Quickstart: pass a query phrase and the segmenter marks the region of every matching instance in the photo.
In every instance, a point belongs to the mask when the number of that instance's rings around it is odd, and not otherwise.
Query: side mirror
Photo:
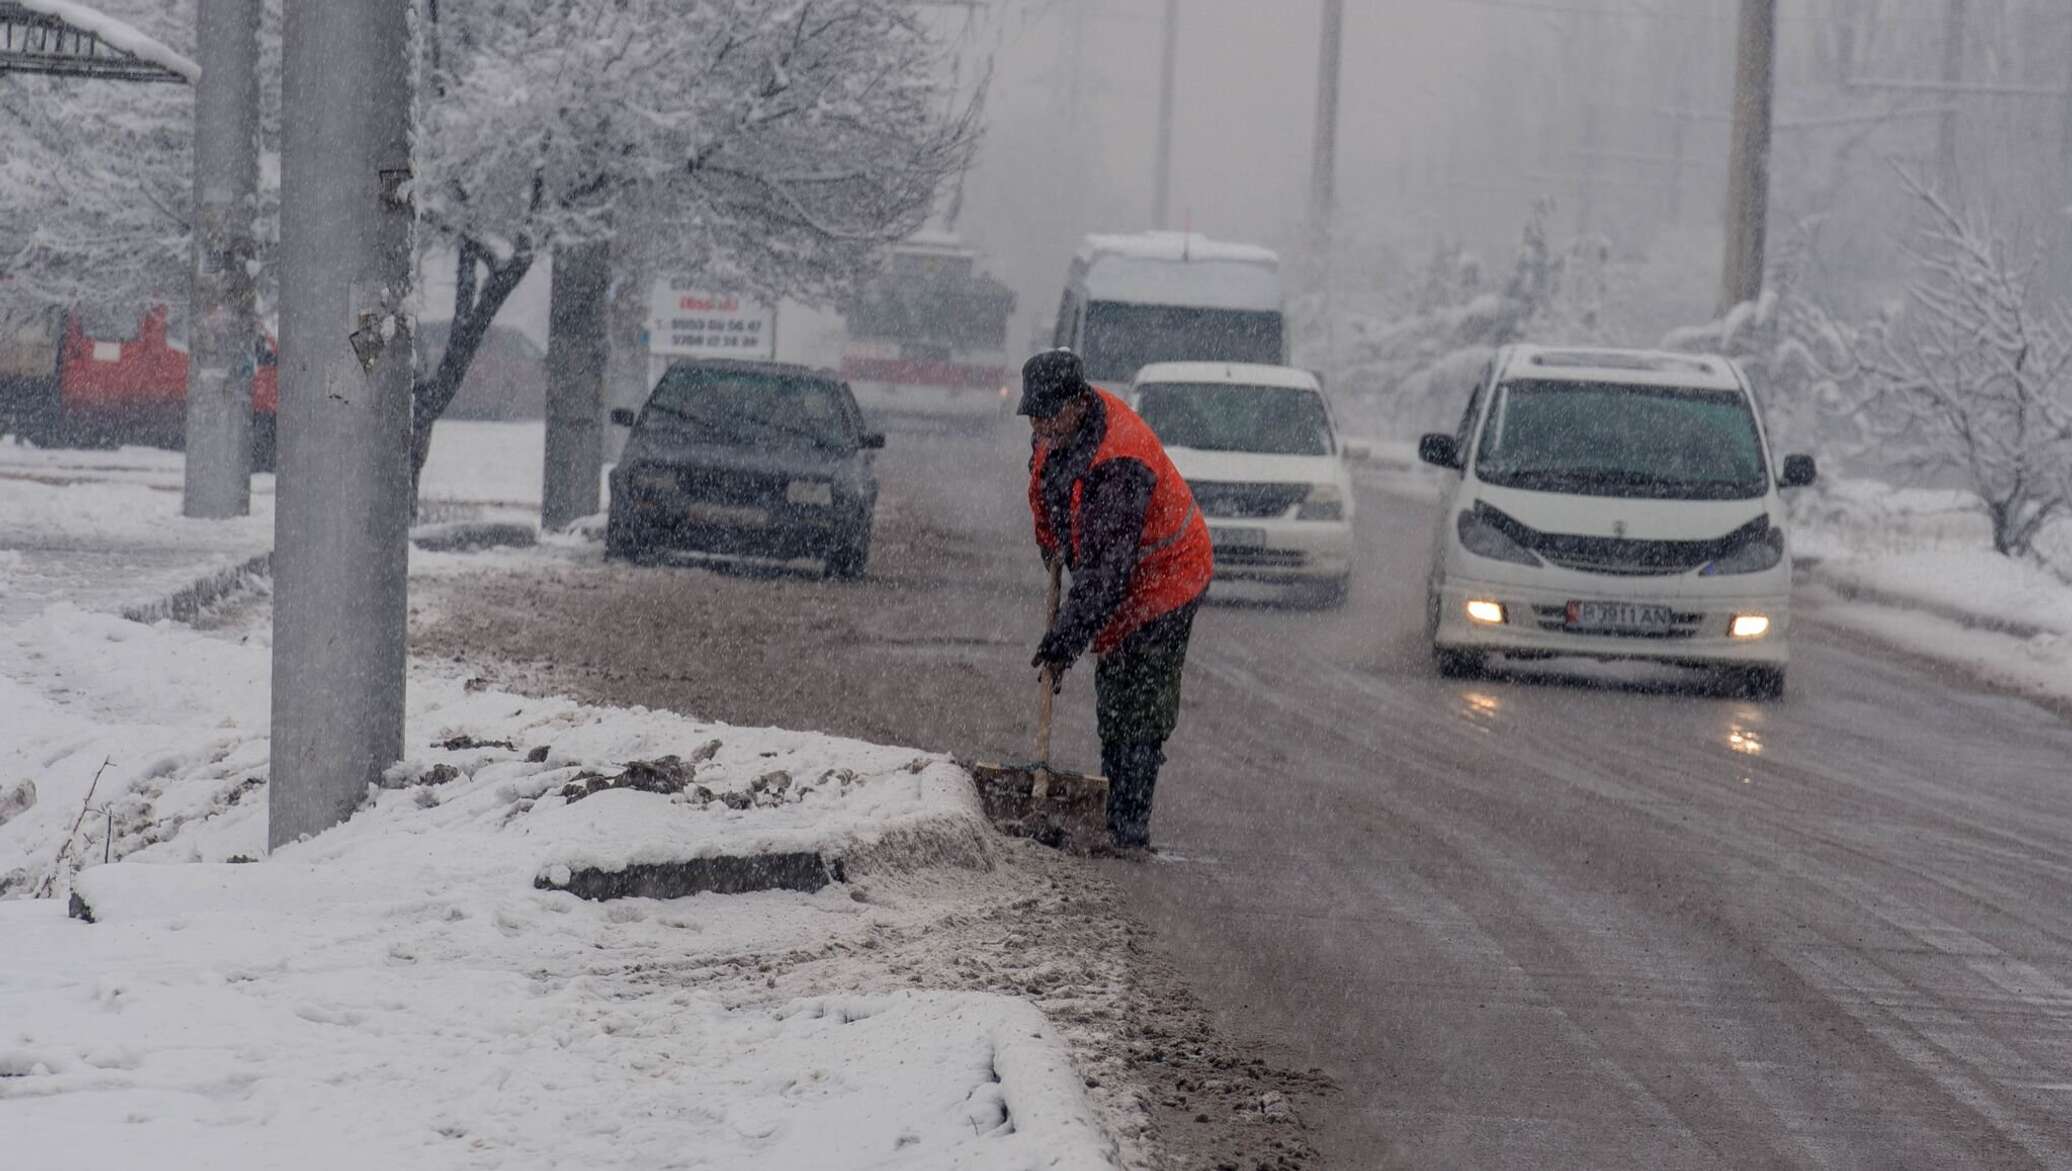
[[[1370,444],[1360,441],[1344,441],[1341,445],[1341,450],[1345,459],[1349,462],[1359,463],[1369,461],[1373,455],[1373,449]]]
[[[1785,456],[1779,483],[1780,487],[1788,489],[1809,486],[1817,480],[1817,464],[1812,456],[1800,454]]]
[[[617,426],[631,428],[636,424],[637,414],[634,410],[626,408],[612,408],[609,413],[610,422]]]
[[[1419,457],[1422,462],[1438,467],[1457,470],[1462,466],[1455,437],[1445,433],[1428,433],[1420,437],[1418,448]]]
[[[883,432],[864,432],[859,441],[859,449],[870,450],[880,450],[886,448],[887,438]]]

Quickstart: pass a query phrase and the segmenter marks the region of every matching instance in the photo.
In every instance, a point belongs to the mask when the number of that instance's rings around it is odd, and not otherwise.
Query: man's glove
[[[1058,646],[1054,635],[1049,635],[1043,640],[1031,661],[1031,668],[1050,671],[1054,692],[1062,690],[1063,677],[1074,662],[1075,656],[1065,652]]]

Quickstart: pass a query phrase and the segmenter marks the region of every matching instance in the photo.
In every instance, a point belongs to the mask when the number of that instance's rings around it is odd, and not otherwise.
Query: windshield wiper
[[[743,415],[745,420],[771,431],[805,439],[822,448],[832,448],[837,445],[821,433],[805,428],[779,422],[760,415]]]
[[[725,432],[729,431],[719,420],[682,407],[659,401],[650,401],[649,409],[699,424],[709,429]]]
[[[745,422],[759,426],[769,431],[801,437],[822,447],[834,447],[833,443],[820,434],[778,422],[758,415],[746,414],[719,419],[682,407],[657,401],[649,403],[652,409],[702,425],[711,430],[736,438],[749,438],[729,424]]]

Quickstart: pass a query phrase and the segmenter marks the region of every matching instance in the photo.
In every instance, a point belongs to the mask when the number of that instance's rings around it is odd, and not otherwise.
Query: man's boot
[[[1164,758],[1161,742],[1103,744],[1103,769],[1109,782],[1107,814],[1109,828],[1115,844],[1119,849],[1143,849],[1149,847],[1149,826],[1156,783]]]

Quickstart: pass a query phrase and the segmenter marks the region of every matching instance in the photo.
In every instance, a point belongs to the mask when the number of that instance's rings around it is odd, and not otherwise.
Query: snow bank
[[[195,62],[124,22],[85,5],[66,0],[20,0],[27,9],[57,18],[94,35],[111,47],[128,53],[178,74],[191,84],[200,81],[201,69]]]
[[[610,870],[720,856],[800,852],[890,867],[886,846],[903,842],[985,865],[984,847],[940,846],[985,841],[983,818],[967,777],[945,759],[818,735],[700,723],[671,713],[594,707],[492,691],[418,668],[410,684],[406,742],[410,757],[347,825],[275,856],[276,863],[322,863],[361,897],[427,883],[526,887],[559,868]],[[236,642],[167,623],[152,627],[62,604],[0,634],[0,693],[17,715],[0,747],[0,780],[34,779],[40,800],[0,827],[0,891],[62,890],[72,865],[116,857],[141,862],[217,862],[265,853],[264,788],[269,758],[268,637],[257,631]],[[559,790],[580,776],[615,777],[628,761],[679,756],[700,795],[613,791],[567,800]],[[70,833],[92,785],[95,815]],[[69,862],[56,864],[68,839]]]
[[[344,826],[264,856],[269,654],[265,629],[209,634],[169,623],[147,626],[63,603],[0,632],[0,776],[11,815],[0,821],[0,1086],[0,1131],[21,1163],[180,1168],[558,1166],[650,1168],[684,1163],[777,1168],[1103,1168],[1115,1162],[1059,1040],[1027,1003],[988,995],[920,993],[759,1008],[759,961],[885,930],[918,931],[927,912],[880,904],[856,888],[597,903],[533,885],[543,868],[779,848],[867,854],[937,827],[984,836],[968,780],[940,758],[809,734],[702,723],[670,714],[518,697],[415,665],[407,704],[409,753]],[[566,786],[668,754],[682,758],[715,800],[607,789],[570,801]],[[92,924],[65,918],[67,885]]]
[[[540,421],[503,422],[447,420],[434,425],[432,446],[421,481],[421,497],[426,501],[446,501],[538,507],[542,497],[545,424]]]
[[[242,549],[256,543],[262,548],[271,544],[273,496],[255,494],[251,516],[222,521],[183,518],[176,469],[169,485],[150,483],[139,478],[105,479],[97,472],[59,467],[36,468],[0,458],[0,522],[9,544],[19,546],[48,543],[181,545],[200,550]]]
[[[813,1000],[777,1010],[735,1009],[685,978],[669,938],[696,937],[701,911],[613,923],[560,895],[498,905],[471,891],[435,890],[409,904],[210,913],[179,910],[116,924],[80,925],[50,901],[0,904],[0,1015],[12,1026],[0,1042],[0,1122],[12,1158],[28,1165],[229,1169],[501,1166],[635,1168],[688,1165],[772,1168],[1103,1168],[1113,1165],[1060,1045],[1038,1013],[1022,1002],[983,994],[906,994],[844,1004]]]

